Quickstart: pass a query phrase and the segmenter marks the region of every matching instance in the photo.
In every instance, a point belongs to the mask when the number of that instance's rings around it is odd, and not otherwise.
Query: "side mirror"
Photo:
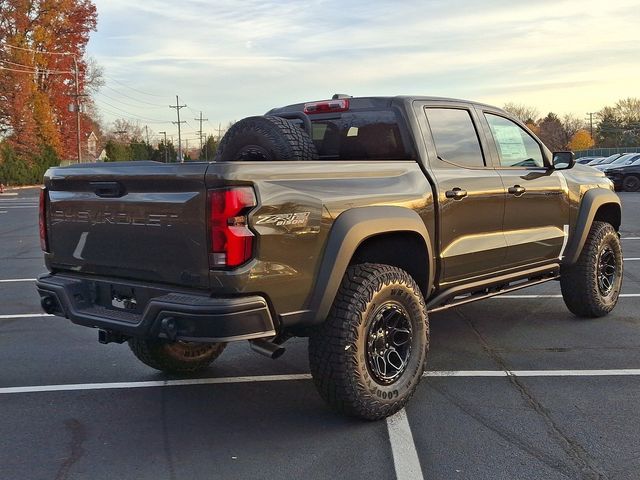
[[[561,151],[557,152],[553,152],[553,156],[552,165],[554,169],[559,170],[569,169],[573,167],[576,163],[575,158],[575,154],[570,151]]]

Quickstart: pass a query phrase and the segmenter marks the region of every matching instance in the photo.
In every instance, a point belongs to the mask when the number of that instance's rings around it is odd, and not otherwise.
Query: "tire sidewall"
[[[377,403],[393,406],[409,397],[420,380],[423,373],[428,345],[428,324],[426,316],[426,307],[421,296],[417,297],[412,287],[403,282],[383,283],[380,288],[375,291],[370,301],[366,303],[362,315],[362,320],[357,329],[356,351],[350,353],[356,357],[353,382],[356,388],[360,389],[359,396],[373,398]],[[399,378],[391,384],[385,385],[377,381],[372,375],[369,368],[367,358],[367,336],[371,325],[375,319],[375,314],[380,307],[389,301],[401,306],[407,314],[412,330],[411,350],[407,366]]]
[[[622,188],[623,186],[623,190],[628,191],[634,192],[639,190],[640,188],[640,177],[639,177],[635,175],[628,175],[623,181]],[[635,179],[635,183],[633,183],[633,185],[628,184],[629,180],[634,181]]]
[[[616,232],[612,228],[604,230],[597,248],[597,254],[594,262],[593,271],[593,280],[595,284],[594,290],[599,294],[599,299],[603,307],[608,310],[613,308],[616,304],[621,290],[623,277],[623,255],[619,239]],[[598,265],[602,252],[607,246],[611,248],[615,256],[616,262],[616,276],[614,288],[607,296],[601,294],[598,284]]]

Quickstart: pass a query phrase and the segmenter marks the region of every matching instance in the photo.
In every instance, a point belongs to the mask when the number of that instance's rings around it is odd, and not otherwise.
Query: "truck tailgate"
[[[50,269],[61,270],[202,288],[208,288],[207,192],[204,181],[207,164],[164,164],[153,162],[123,162],[50,169],[45,178],[45,185],[48,191],[47,215],[49,251],[45,258]]]

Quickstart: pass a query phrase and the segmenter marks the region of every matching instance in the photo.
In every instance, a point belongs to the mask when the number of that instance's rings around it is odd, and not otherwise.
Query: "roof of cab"
[[[502,109],[491,105],[469,100],[434,96],[420,96],[401,95],[397,96],[382,96],[360,97],[340,97],[343,98],[348,98],[351,103],[352,108],[381,107],[388,107],[397,102],[414,101],[434,101],[462,103],[467,104],[484,107],[488,107],[496,110],[503,111]],[[288,112],[297,111],[302,111],[306,103],[321,101],[332,100],[328,98],[287,105],[282,107],[272,108],[267,114]]]

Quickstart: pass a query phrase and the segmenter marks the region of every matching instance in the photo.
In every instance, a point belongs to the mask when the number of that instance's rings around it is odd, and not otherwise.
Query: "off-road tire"
[[[640,190],[640,177],[633,175],[627,175],[624,179],[622,183],[622,188],[624,191],[635,192]]]
[[[225,349],[227,343],[203,344],[188,342],[172,342],[156,339],[148,339],[133,337],[127,343],[135,356],[143,363],[153,368],[164,372],[180,374],[193,373],[206,369]]]
[[[282,118],[273,116],[257,116],[245,118],[233,124],[221,141],[215,157],[215,161],[306,160],[314,160],[318,158],[317,150],[310,136],[298,126],[292,122]]]
[[[322,397],[335,411],[368,420],[377,420],[391,415],[403,408],[415,391],[424,371],[429,342],[429,327],[426,304],[419,288],[413,278],[404,270],[388,265],[365,263],[349,267],[342,281],[327,320],[312,333],[309,340],[309,358],[311,371],[316,387]],[[410,322],[412,335],[407,344],[411,347],[404,371],[397,372],[400,376],[392,383],[385,385],[375,378],[368,360],[367,339],[371,338],[369,329],[380,317],[379,310],[389,304],[405,311]]]
[[[577,262],[573,265],[562,268],[560,281],[562,294],[565,303],[569,310],[579,317],[591,318],[602,317],[611,312],[617,303],[622,283],[623,271],[623,256],[619,236],[611,224],[599,221],[594,221]],[[598,283],[598,267],[602,255],[608,249],[615,259],[615,276],[610,293],[604,295]]]

